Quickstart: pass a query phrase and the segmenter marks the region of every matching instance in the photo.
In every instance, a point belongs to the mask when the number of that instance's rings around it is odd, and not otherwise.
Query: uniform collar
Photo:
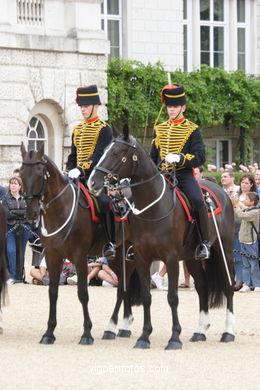
[[[181,119],[172,120],[168,120],[169,123],[172,124],[177,124],[182,122],[186,119],[183,117],[179,118]]]
[[[91,123],[99,119],[99,118],[97,115],[96,117],[89,119],[85,121],[87,123]]]

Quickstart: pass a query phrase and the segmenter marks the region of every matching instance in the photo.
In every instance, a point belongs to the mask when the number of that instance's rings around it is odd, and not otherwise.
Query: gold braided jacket
[[[97,119],[96,121],[90,122],[83,122],[76,126],[73,131],[74,137],[74,144],[77,150],[77,166],[85,170],[89,168],[93,162],[93,161],[89,159],[95,150],[100,132],[107,125],[103,120]]]
[[[198,127],[197,125],[189,121],[184,119],[181,123],[171,123],[169,120],[158,125],[154,129],[155,133],[155,137],[153,141],[156,147],[160,152],[160,159],[164,160],[167,154],[171,153],[176,154],[181,154],[185,157],[182,165],[184,165],[186,160],[190,160],[196,157],[192,154],[184,153],[185,146],[191,135]],[[168,169],[169,167],[168,163],[163,163],[160,169]],[[183,169],[180,167],[176,169]]]

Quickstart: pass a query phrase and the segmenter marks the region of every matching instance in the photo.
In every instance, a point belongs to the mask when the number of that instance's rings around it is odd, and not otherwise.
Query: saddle
[[[214,214],[215,215],[216,215],[222,212],[222,207],[218,198],[214,192],[209,188],[205,185],[199,184],[200,187],[205,200],[208,196],[211,200],[211,204]],[[192,207],[186,194],[177,187],[176,189],[176,193],[185,211],[188,221],[190,222],[194,219],[193,216],[194,212]],[[208,202],[205,202],[208,210],[208,217],[212,219],[212,213]],[[166,177],[165,178],[166,180],[171,187],[174,187],[173,183]]]
[[[104,198],[100,197],[95,197],[94,195],[90,194],[86,187],[85,188],[84,184],[80,183],[80,189],[88,203],[88,207],[90,208],[92,219],[92,221],[96,222],[100,222],[101,221],[100,214],[106,210],[108,202],[104,202]],[[115,216],[115,222],[121,222],[121,218],[119,216]],[[124,221],[128,220],[127,216],[126,218],[125,216]]]

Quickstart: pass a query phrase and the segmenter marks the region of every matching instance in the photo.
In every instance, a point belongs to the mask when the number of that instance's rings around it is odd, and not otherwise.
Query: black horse
[[[6,233],[7,227],[6,216],[3,208],[1,202],[0,205],[0,333],[4,332],[3,331],[3,322],[1,306],[5,303],[6,291],[7,269],[6,264],[5,251],[5,247]]]
[[[27,152],[22,143],[21,149],[23,162],[21,169],[21,176],[23,181],[29,221],[40,219],[41,225],[41,240],[45,249],[45,256],[50,276],[49,295],[50,306],[48,327],[41,339],[40,344],[51,344],[55,342],[54,330],[57,323],[56,312],[59,278],[63,259],[70,259],[76,266],[78,278],[78,297],[82,305],[84,318],[84,331],[79,344],[93,344],[93,339],[91,332],[92,325],[88,311],[87,264],[87,256],[94,256],[102,252],[102,248],[106,240],[104,232],[99,223],[92,220],[91,213],[84,197],[66,175],[62,174],[52,160],[43,153],[43,147],[38,151]],[[111,266],[119,276],[117,303],[107,329],[104,334],[103,338],[114,338],[120,305],[124,300],[124,321],[126,328],[121,330],[120,336],[129,336],[129,325],[132,321],[131,303],[138,303],[138,288],[136,298],[130,299],[127,293],[123,292],[123,285],[119,260],[111,262]],[[128,289],[132,283],[136,284],[135,265],[131,262],[126,263],[126,285]],[[121,259],[121,248],[117,249],[117,257]]]
[[[233,249],[234,223],[233,208],[229,198],[221,188],[214,183],[207,181],[202,181],[219,199],[223,212],[216,215],[216,219],[226,258],[226,266],[224,261],[214,225],[211,218],[210,225],[210,235],[212,246],[210,259],[203,263],[194,259],[195,248],[199,244],[196,229],[191,233],[189,244],[185,246],[185,240],[189,231],[189,223],[183,207],[174,190],[166,185],[165,180],[140,144],[133,137],[128,135],[128,128],[125,127],[123,136],[117,138],[108,148],[89,178],[88,185],[91,191],[97,195],[102,191],[104,184],[113,184],[123,178],[131,178],[131,188],[135,207],[131,205],[133,213],[132,217],[134,222],[130,226],[130,235],[134,245],[135,258],[140,279],[142,280],[142,298],[144,309],[144,320],[143,331],[136,344],[135,348],[149,348],[150,344],[149,337],[152,331],[150,312],[151,299],[150,288],[150,266],[152,261],[161,259],[167,265],[168,277],[168,302],[171,308],[172,316],[172,333],[166,349],[179,349],[183,347],[179,337],[181,330],[177,312],[178,302],[178,294],[179,260],[185,260],[189,271],[195,282],[195,287],[199,297],[200,313],[198,330],[191,336],[191,341],[199,341],[206,340],[205,332],[209,325],[209,319],[208,308],[223,306],[224,296],[227,301],[226,328],[221,338],[222,342],[234,341],[233,288]]]

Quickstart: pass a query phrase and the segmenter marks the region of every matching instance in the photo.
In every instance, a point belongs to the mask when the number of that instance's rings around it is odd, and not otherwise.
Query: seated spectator
[[[26,206],[25,201],[22,195],[23,189],[22,185],[22,181],[20,177],[11,177],[9,183],[8,192],[3,196],[2,202],[7,218],[7,228],[6,249],[8,266],[10,277],[7,281],[7,284],[12,284],[16,281],[17,265],[17,233],[22,234],[22,255],[24,259],[26,245],[28,240],[32,237],[32,225],[27,222],[25,217],[26,213]]]
[[[108,262],[106,257],[101,257],[96,260],[92,259],[88,264],[88,274],[87,279],[88,285],[98,286],[102,284],[104,286],[108,287],[108,286],[112,287],[118,285],[118,280],[117,276],[109,266]],[[78,283],[78,278],[76,274],[66,280],[69,285],[74,285]]]
[[[32,277],[32,283],[38,285],[49,285],[49,274],[47,269],[47,265],[44,257],[41,255],[42,258],[39,267],[37,266],[31,269],[30,274]],[[67,284],[67,279],[73,275],[75,274],[75,267],[69,260],[65,259],[66,260],[63,260],[62,270],[60,276],[59,285],[63,285]]]
[[[30,274],[32,277],[32,283],[38,285],[48,285],[49,283],[49,276],[48,274],[46,262],[44,257],[43,257],[38,268],[36,265],[32,270],[31,268]]]

